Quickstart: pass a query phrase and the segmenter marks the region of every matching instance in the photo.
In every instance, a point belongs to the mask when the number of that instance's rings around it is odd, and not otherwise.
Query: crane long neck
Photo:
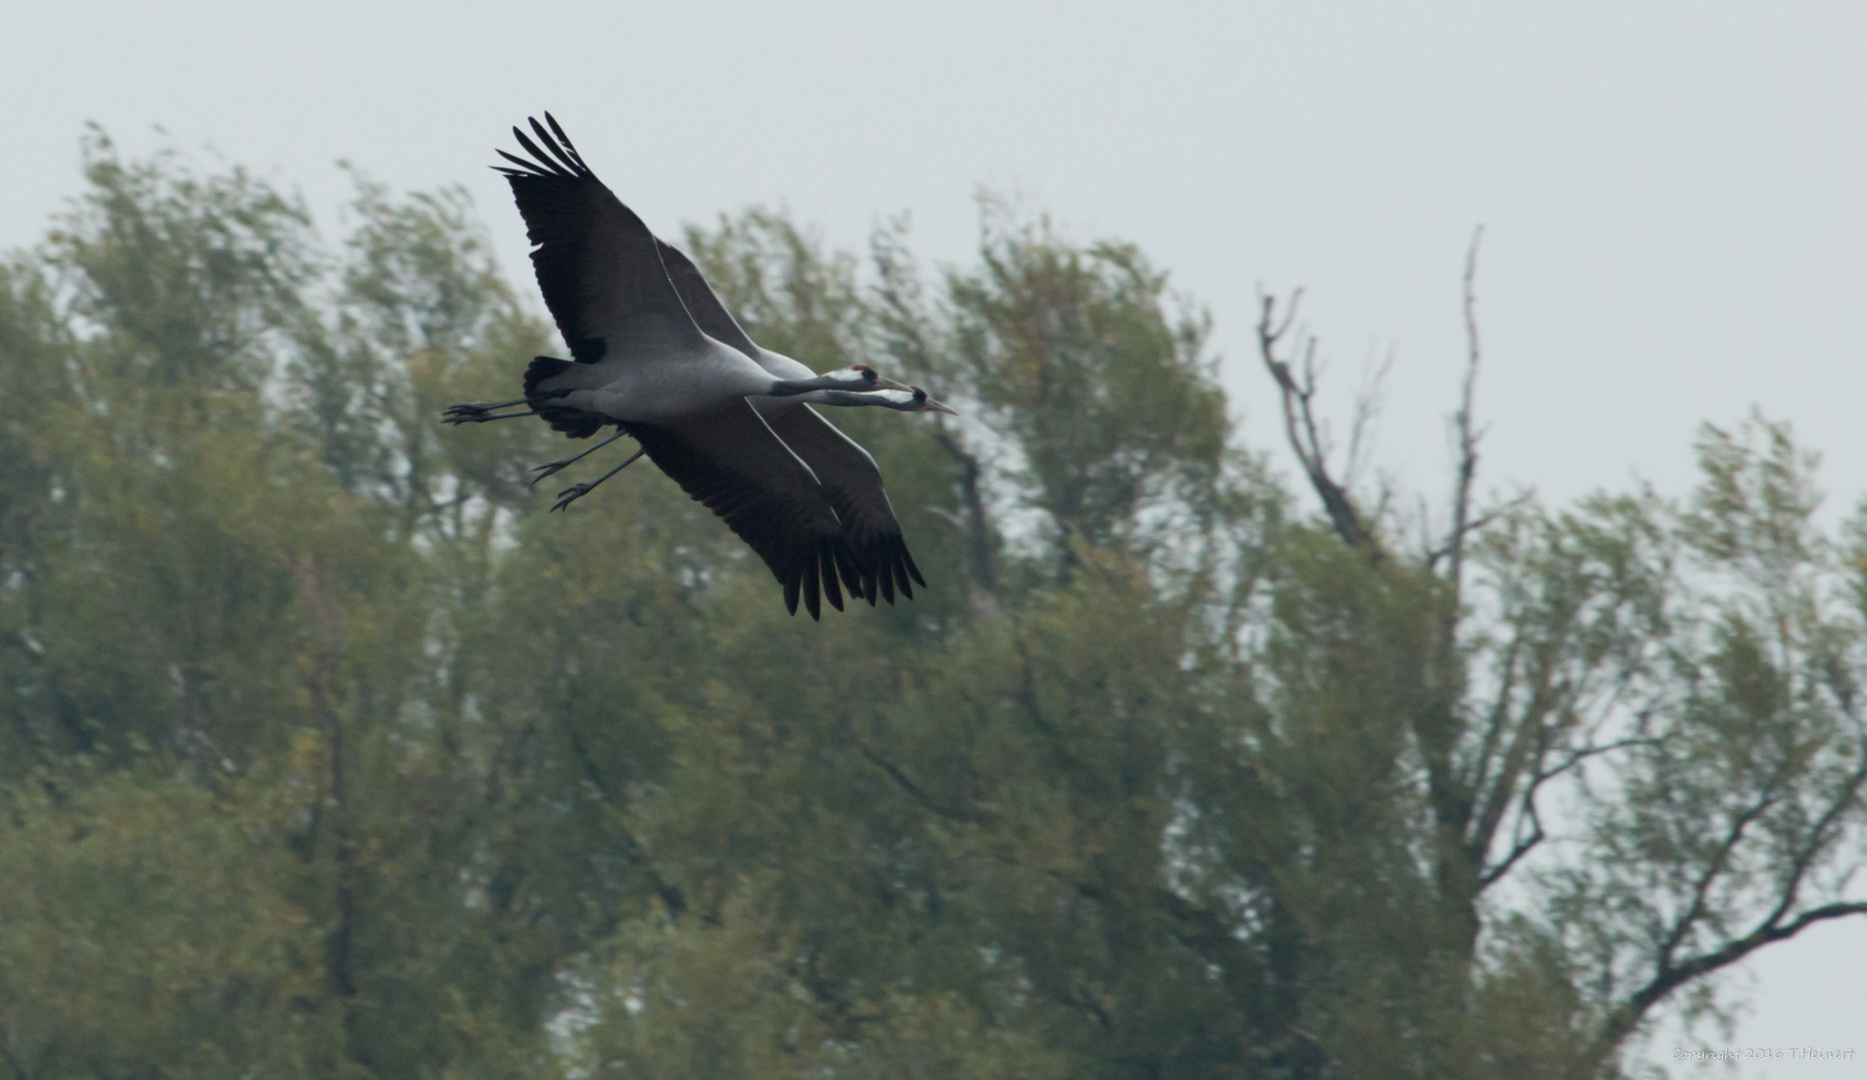
[[[912,410],[916,404],[915,396],[911,392],[889,389],[862,392],[840,390],[827,390],[814,392],[806,396],[804,400],[814,403],[832,406],[859,407],[882,407],[905,411]]]
[[[862,369],[845,369],[806,379],[773,379],[766,394],[773,397],[792,397],[819,392],[834,392],[857,393],[873,389],[877,381],[873,373]]]

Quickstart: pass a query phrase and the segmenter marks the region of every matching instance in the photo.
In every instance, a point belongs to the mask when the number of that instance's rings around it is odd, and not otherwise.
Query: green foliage
[[[979,272],[955,277],[949,286],[957,318],[956,345],[979,404],[990,409],[996,428],[1015,439],[1027,466],[1031,501],[1044,510],[1062,543],[1076,537],[1104,546],[1144,520],[1143,507],[1165,501],[1218,474],[1230,434],[1223,395],[1200,354],[1207,328],[1204,318],[1173,317],[1164,309],[1166,281],[1131,244],[1098,243],[1082,250],[1062,241],[1045,222],[1035,227],[1005,221],[1002,208],[990,218]]]
[[[1197,317],[1132,245],[1079,244],[993,208],[979,264],[924,282],[900,225],[877,231],[868,270],[778,214],[755,211],[688,234],[686,245],[757,340],[822,368],[867,361],[961,406],[965,420],[851,409],[835,419],[874,452],[930,587],[912,602],[808,622],[786,618],[764,567],[663,476],[637,468],[561,516],[523,478],[564,446],[539,425],[438,426],[445,402],[503,396],[550,332],[495,266],[463,193],[398,197],[360,177],[344,243],[322,249],[301,206],[239,170],[202,177],[175,157],[129,163],[93,134],[83,193],[43,245],[0,268],[0,1060],[13,1075],[1015,1077],[1607,1076],[1656,1007],[1719,1008],[1714,974],[1753,949],[1844,913],[1867,763],[1856,693],[1867,591],[1867,516],[1831,540],[1813,525],[1812,464],[1777,425],[1704,434],[1704,486],[1683,509],[1650,494],[1596,498],[1564,513],[1506,507],[1455,561],[1346,544],[1237,444]]]
[[[9,1063],[17,1075],[54,1076],[178,1074],[233,1077],[251,1074],[317,1076],[336,1063],[336,1008],[322,989],[316,930],[293,900],[297,867],[283,845],[295,807],[288,792],[235,782],[219,796],[194,784],[123,772],[15,790],[0,856],[0,939],[6,960],[0,1010]]]

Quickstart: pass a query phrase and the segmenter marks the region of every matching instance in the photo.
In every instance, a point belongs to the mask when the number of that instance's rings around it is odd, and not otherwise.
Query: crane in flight
[[[551,114],[529,122],[537,143],[515,126],[514,135],[531,160],[498,151],[512,166],[498,167],[510,185],[534,247],[531,256],[540,289],[573,358],[535,357],[524,375],[524,397],[504,402],[459,404],[447,409],[443,419],[458,424],[536,415],[571,438],[588,438],[613,423],[619,432],[590,450],[539,467],[541,480],[627,433],[641,449],[599,479],[564,491],[554,509],[561,509],[645,454],[690,496],[712,510],[764,560],[782,586],[788,611],[795,614],[800,598],[813,619],[820,617],[820,596],[842,610],[841,587],[872,604],[925,583],[908,552],[872,456],[809,407],[809,403],[952,413],[920,389],[893,382],[860,365],[820,375],[793,359],[761,348],[741,329],[689,259],[657,238],[590,170]]]

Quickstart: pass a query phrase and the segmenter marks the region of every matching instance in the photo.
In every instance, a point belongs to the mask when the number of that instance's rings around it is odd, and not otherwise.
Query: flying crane
[[[806,404],[889,407],[901,411],[953,411],[916,388],[886,380],[860,364],[819,376],[798,361],[758,347],[732,317],[688,258],[660,240],[589,169],[550,113],[529,122],[537,142],[515,127],[513,132],[532,160],[498,151],[513,167],[497,167],[510,184],[528,232],[537,281],[573,359],[537,357],[524,373],[524,397],[505,402],[460,404],[447,409],[443,418],[455,424],[536,415],[571,438],[588,438],[613,423],[619,432],[590,450],[540,467],[540,480],[627,433],[641,448],[598,480],[566,489],[554,509],[562,509],[643,454],[722,520],[762,558],[782,585],[787,609],[794,615],[800,598],[813,618],[820,616],[820,595],[842,610],[841,586],[872,604],[925,583],[909,554],[872,457]]]

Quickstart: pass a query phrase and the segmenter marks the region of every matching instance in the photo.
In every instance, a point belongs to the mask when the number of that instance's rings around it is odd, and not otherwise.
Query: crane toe
[[[558,502],[552,507],[552,511],[564,510],[567,506],[589,492],[594,485],[587,483],[579,483],[559,493]]]

